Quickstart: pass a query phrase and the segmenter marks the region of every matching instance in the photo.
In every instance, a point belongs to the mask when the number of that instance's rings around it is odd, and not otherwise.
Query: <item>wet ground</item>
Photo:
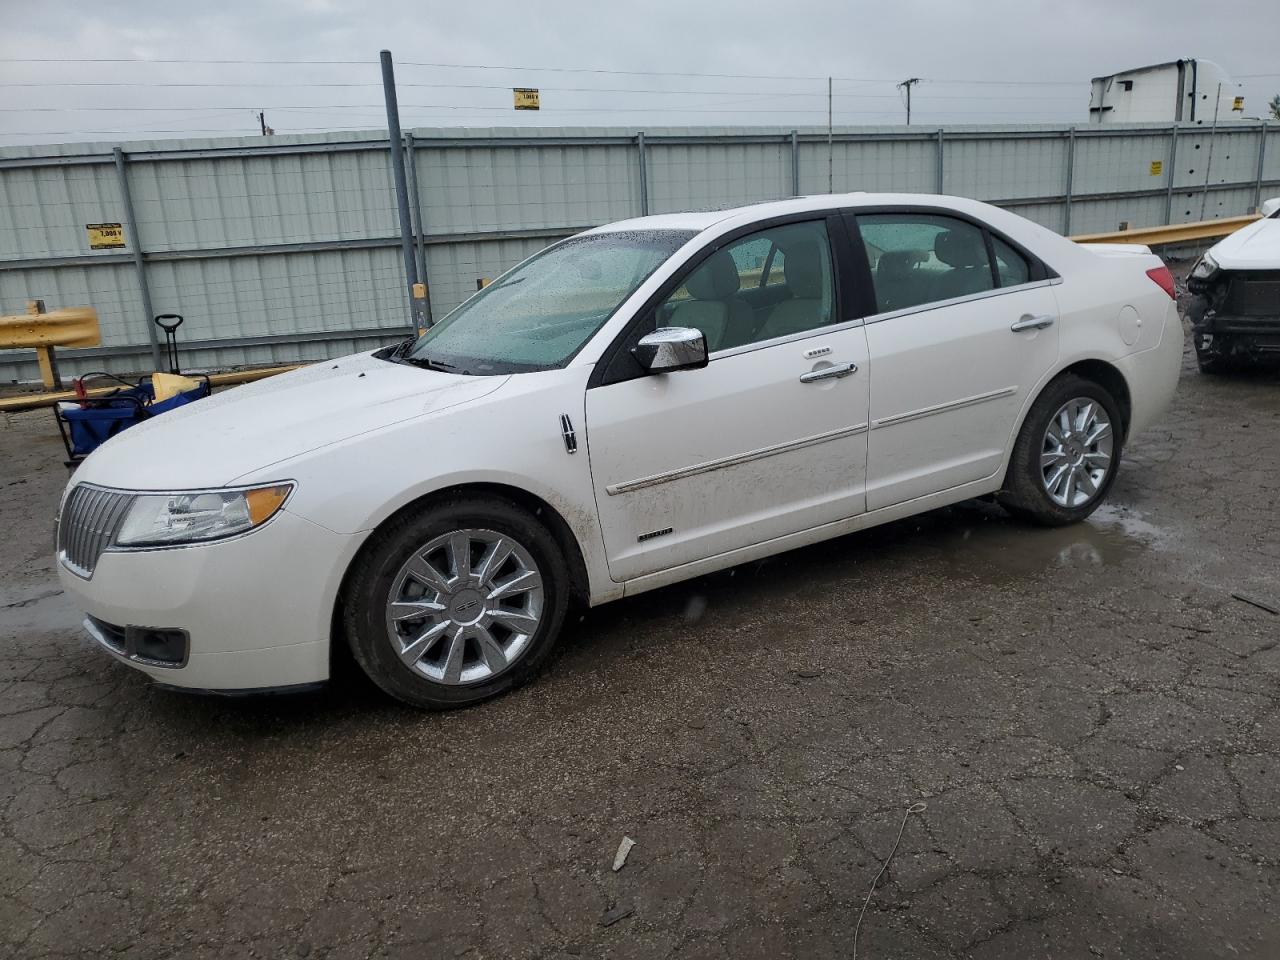
[[[18,414],[0,427],[0,956],[850,958],[866,892],[901,830],[901,843],[864,917],[856,948],[859,958],[1278,957],[1280,952],[1280,617],[1231,596],[1234,592],[1280,608],[1280,378],[1203,378],[1189,361],[1175,404],[1160,426],[1133,440],[1109,504],[1086,524],[1055,531],[1019,527],[990,505],[960,506],[597,609],[575,626],[550,674],[517,694],[468,712],[427,716],[396,706],[359,681],[304,697],[234,700],[167,694],[88,646],[51,572],[51,519],[65,472],[49,413]],[[624,835],[637,843],[618,873],[610,865]]]

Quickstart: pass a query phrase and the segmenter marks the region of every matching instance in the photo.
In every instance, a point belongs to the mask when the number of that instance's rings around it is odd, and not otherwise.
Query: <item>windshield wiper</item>
[[[456,369],[454,365],[448,364],[441,361],[426,357],[414,356],[405,356],[399,358],[399,362],[427,369],[433,369],[448,372]]]

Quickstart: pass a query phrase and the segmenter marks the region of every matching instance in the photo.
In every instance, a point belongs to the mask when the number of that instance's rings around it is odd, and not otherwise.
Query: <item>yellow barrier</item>
[[[34,348],[37,353],[43,384],[48,389],[61,388],[61,381],[57,371],[54,346],[85,347],[98,345],[101,341],[97,311],[90,307],[72,307],[46,312],[43,300],[30,300],[25,314],[0,316],[0,349]]]
[[[1224,237],[1260,218],[1258,214],[1163,226],[1139,228],[1114,232],[1079,235],[1069,238],[1079,243],[1132,243],[1148,245],[1160,245]]]
[[[70,391],[52,393],[22,394],[0,399],[0,412],[16,412],[52,406],[59,402],[77,400],[75,393]],[[296,369],[305,364],[298,364],[214,374],[208,375],[212,387],[230,386],[255,381]],[[88,396],[100,396],[118,388],[118,385],[112,387],[93,388],[86,391]]]

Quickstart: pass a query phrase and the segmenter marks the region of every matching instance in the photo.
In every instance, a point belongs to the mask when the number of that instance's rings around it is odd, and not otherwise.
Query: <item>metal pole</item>
[[[132,247],[132,252],[149,342],[153,365],[156,370],[161,369],[161,358],[157,331],[154,322],[154,312],[147,277],[139,233],[127,175],[125,157],[121,147],[117,146],[112,149],[123,207],[125,212],[128,240]]]
[[[828,77],[828,129],[827,134],[828,156],[828,194],[833,193],[833,139],[832,78]]]
[[[420,198],[416,166],[415,139],[410,131],[405,134],[405,147],[413,222],[413,232],[416,239],[416,263],[418,279],[423,286],[427,285],[427,274],[425,254],[425,226]],[[424,299],[424,317],[427,327],[432,324],[431,306],[428,292]]]
[[[791,152],[792,196],[800,196],[799,183],[798,148],[798,131],[793,129],[790,134]]]
[[[936,137],[936,176],[935,193],[940,195],[944,193],[944,131],[941,127],[937,130]]]
[[[1221,82],[1217,86],[1214,116],[1211,127],[1210,142],[1207,157],[1200,215],[1201,222],[1205,219],[1207,200],[1213,153],[1216,137],[1216,127],[1218,119],[1221,96]]]
[[[1178,127],[1176,122],[1171,128],[1169,150],[1167,184],[1164,224],[1168,225],[1172,224],[1172,205],[1175,179],[1176,175],[1176,162]]]
[[[395,187],[403,257],[411,321],[418,330],[425,327],[425,318],[421,317],[414,288],[418,282],[413,243],[412,227],[406,181],[403,150],[403,139],[400,125],[392,56],[389,50],[382,50],[380,54],[382,78],[388,125],[390,156]]]
[[[649,212],[648,184],[645,141],[645,135],[642,131],[637,133],[637,145],[639,164],[641,215],[646,217]]]
[[[1071,207],[1073,191],[1074,162],[1075,158],[1075,140],[1076,128],[1073,124],[1068,131],[1068,140],[1066,170],[1066,179],[1064,205],[1064,222],[1063,235],[1069,235],[1071,231]]]
[[[1255,202],[1254,207],[1255,211],[1260,210],[1262,199],[1262,189],[1264,170],[1266,143],[1268,134],[1268,122],[1263,119],[1260,129],[1260,136],[1255,187]]]

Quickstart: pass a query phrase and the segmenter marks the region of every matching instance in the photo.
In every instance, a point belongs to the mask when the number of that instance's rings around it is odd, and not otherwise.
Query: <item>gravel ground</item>
[[[550,674],[515,695],[466,712],[427,716],[394,705],[358,679],[295,698],[213,699],[164,692],[90,647],[53,576],[49,526],[65,474],[50,415],[37,412],[0,420],[0,862],[0,956],[848,958],[865,895],[913,803],[897,852],[864,916],[858,957],[1277,957],[1280,953],[1280,618],[1232,597],[1237,592],[1280,606],[1280,381],[1273,376],[1201,377],[1188,360],[1175,405],[1160,426],[1133,440],[1110,501],[1089,523],[1054,531],[1019,527],[990,505],[966,504],[590,611],[571,631]],[[637,842],[622,871],[610,866],[624,834]]]

